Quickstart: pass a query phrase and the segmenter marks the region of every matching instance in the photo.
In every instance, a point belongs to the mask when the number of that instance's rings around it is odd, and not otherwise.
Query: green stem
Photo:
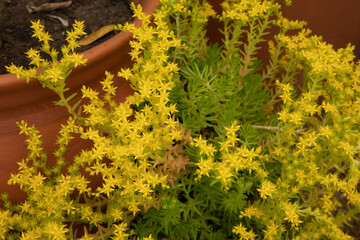
[[[71,114],[76,120],[79,117],[74,110],[66,100],[65,95],[64,97],[64,92],[62,91],[61,90],[58,94],[58,95],[60,98],[62,102],[67,109],[70,115]]]

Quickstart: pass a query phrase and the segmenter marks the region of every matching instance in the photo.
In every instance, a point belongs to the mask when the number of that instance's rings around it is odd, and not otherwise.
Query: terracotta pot
[[[49,163],[53,162],[54,160],[51,154],[55,148],[56,137],[61,124],[66,122],[68,115],[66,109],[58,106],[54,106],[53,101],[58,99],[50,90],[45,89],[35,80],[31,80],[28,85],[24,79],[18,79],[14,76],[9,74],[0,75],[0,192],[8,192],[11,202],[18,202],[24,200],[26,194],[17,186],[9,186],[7,183],[11,173],[16,173],[18,168],[17,162],[27,157],[27,152],[24,135],[19,135],[19,130],[15,123],[24,119],[30,125],[34,124],[41,133],[44,141],[43,149],[49,153]],[[118,89],[116,98],[119,102],[124,101],[127,96],[133,93],[132,89],[124,79],[120,79],[116,77],[116,73],[122,68],[131,66],[131,61],[128,53],[130,49],[129,42],[131,36],[130,32],[125,34],[119,34],[105,42],[87,51],[83,52],[84,58],[88,59],[86,66],[75,68],[66,81],[71,92],[79,92],[82,85],[85,85],[95,89],[101,89],[99,81],[103,80],[105,71],[109,71],[115,74],[116,82]],[[145,13],[152,14],[158,5],[159,0],[132,0],[136,4],[141,4]],[[68,160],[80,150],[91,146],[89,142],[83,141],[72,141],[67,156]],[[135,18],[134,23],[140,25],[141,21]],[[93,182],[92,187],[100,183]]]

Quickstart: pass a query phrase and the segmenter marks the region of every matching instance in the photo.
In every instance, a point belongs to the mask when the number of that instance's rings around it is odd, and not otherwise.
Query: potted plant
[[[358,186],[360,174],[358,157],[360,132],[358,122],[359,110],[359,65],[354,62],[353,47],[336,50],[303,28],[304,22],[290,21],[282,16],[279,5],[271,1],[224,1],[222,14],[216,14],[205,1],[179,1],[163,0],[152,23],[147,15],[133,5],[135,16],[144,21],[140,28],[127,24],[119,28],[133,33],[131,56],[135,65],[120,70],[118,75],[129,81],[135,92],[122,103],[117,103],[114,99],[116,92],[113,75],[108,72],[101,82],[103,94],[84,85],[81,90],[84,101],[78,106],[62,96],[60,103],[66,107],[72,115],[60,129],[55,152],[56,164],[49,167],[36,127],[19,121],[20,132],[27,136],[29,155],[19,165],[19,173],[11,176],[8,184],[17,184],[29,195],[22,204],[12,204],[4,193],[2,197],[5,209],[1,210],[0,232],[8,238],[37,239],[72,239],[80,236],[74,230],[81,222],[86,225],[81,239],[124,239],[128,238],[157,239],[352,239],[340,228],[360,211]],[[205,39],[208,17],[214,17],[223,23],[223,44],[209,44]],[[274,26],[279,32],[269,42],[269,63],[264,66],[256,56],[269,28]],[[70,161],[66,161],[69,144],[75,136],[93,143],[88,149],[84,149]],[[45,71],[38,80],[60,95],[65,91],[61,84],[64,79],[51,80],[52,72]],[[90,174],[102,176],[103,184],[94,189],[88,187],[89,182],[81,169]],[[13,68],[13,72],[27,77],[32,71]],[[79,64],[83,59],[75,58],[70,60]],[[79,33],[81,28],[80,23],[73,31]],[[65,73],[69,70],[64,67],[60,71]],[[31,60],[36,61],[38,57],[33,55]]]
[[[45,88],[35,79],[30,79],[28,83],[22,78],[18,79],[15,75],[11,74],[0,75],[0,97],[1,101],[0,108],[0,141],[1,145],[0,164],[1,168],[0,179],[0,191],[10,192],[10,199],[14,202],[24,200],[24,194],[16,187],[9,187],[6,183],[11,173],[15,173],[17,168],[17,162],[26,157],[27,152],[23,137],[18,134],[18,128],[14,123],[23,119],[31,124],[36,124],[45,139],[44,148],[49,151],[53,151],[56,134],[61,126],[66,120],[68,115],[67,110],[62,107],[56,106],[53,103],[57,98],[56,94]],[[131,33],[126,34],[119,34],[107,41],[89,50],[82,53],[83,57],[87,59],[86,66],[82,65],[75,68],[67,78],[66,86],[71,89],[68,93],[70,95],[78,91],[83,84],[96,88],[100,86],[99,82],[103,79],[105,70],[115,73],[123,67],[130,66],[132,61],[128,55]],[[123,81],[117,81],[118,86],[117,101],[124,101],[126,96],[133,92],[127,82]],[[154,0],[148,1],[135,0],[134,3],[139,4],[143,7],[144,12],[151,14],[158,5],[158,1]],[[72,149],[74,154],[88,143],[79,141],[73,144]],[[135,25],[141,24],[139,18],[134,20]]]

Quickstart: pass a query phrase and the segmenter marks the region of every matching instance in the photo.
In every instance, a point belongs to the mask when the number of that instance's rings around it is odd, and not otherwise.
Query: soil
[[[0,40],[0,74],[7,73],[5,67],[13,62],[15,65],[28,66],[29,62],[25,54],[28,49],[32,48],[36,49],[40,48],[40,44],[36,39],[31,37],[32,33],[31,25],[30,21],[32,21],[40,19],[41,23],[45,26],[45,30],[51,34],[53,40],[51,46],[60,51],[61,46],[65,44],[66,32],[72,29],[71,25],[74,23],[74,20],[84,20],[86,28],[85,32],[89,34],[104,26],[111,24],[121,24],[132,20],[132,13],[127,0],[98,0],[94,1],[82,0],[72,0],[72,4],[68,7],[45,12],[38,12],[28,13],[26,5],[37,6],[45,3],[66,2],[69,0],[0,0],[5,2],[3,13],[3,27],[0,31],[0,35],[2,42]],[[114,36],[117,33],[113,31],[90,45],[78,48],[77,52],[82,52],[97,45],[102,42]],[[49,16],[50,15],[57,16],[69,22],[68,27],[64,26],[60,21]]]

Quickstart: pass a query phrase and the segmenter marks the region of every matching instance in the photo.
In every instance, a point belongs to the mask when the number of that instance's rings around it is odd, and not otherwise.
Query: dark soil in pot
[[[39,48],[40,44],[36,39],[31,37],[32,33],[31,25],[30,21],[39,20],[45,26],[45,30],[51,34],[53,41],[49,44],[59,51],[65,43],[66,31],[70,31],[75,20],[85,20],[85,32],[89,34],[104,26],[111,24],[118,24],[132,21],[132,13],[129,6],[129,1],[125,0],[98,0],[94,1],[82,0],[72,0],[70,6],[49,11],[45,11],[29,13],[26,6],[40,6],[45,3],[71,2],[66,0],[5,0],[3,12],[3,27],[0,31],[0,35],[2,42],[0,49],[0,74],[7,74],[5,66],[12,64],[26,66],[30,63],[25,56],[25,52],[31,48]],[[102,42],[114,36],[117,33],[113,31],[93,43],[89,45],[78,48],[77,52],[82,52],[97,45]],[[68,26],[65,25],[68,21]]]

